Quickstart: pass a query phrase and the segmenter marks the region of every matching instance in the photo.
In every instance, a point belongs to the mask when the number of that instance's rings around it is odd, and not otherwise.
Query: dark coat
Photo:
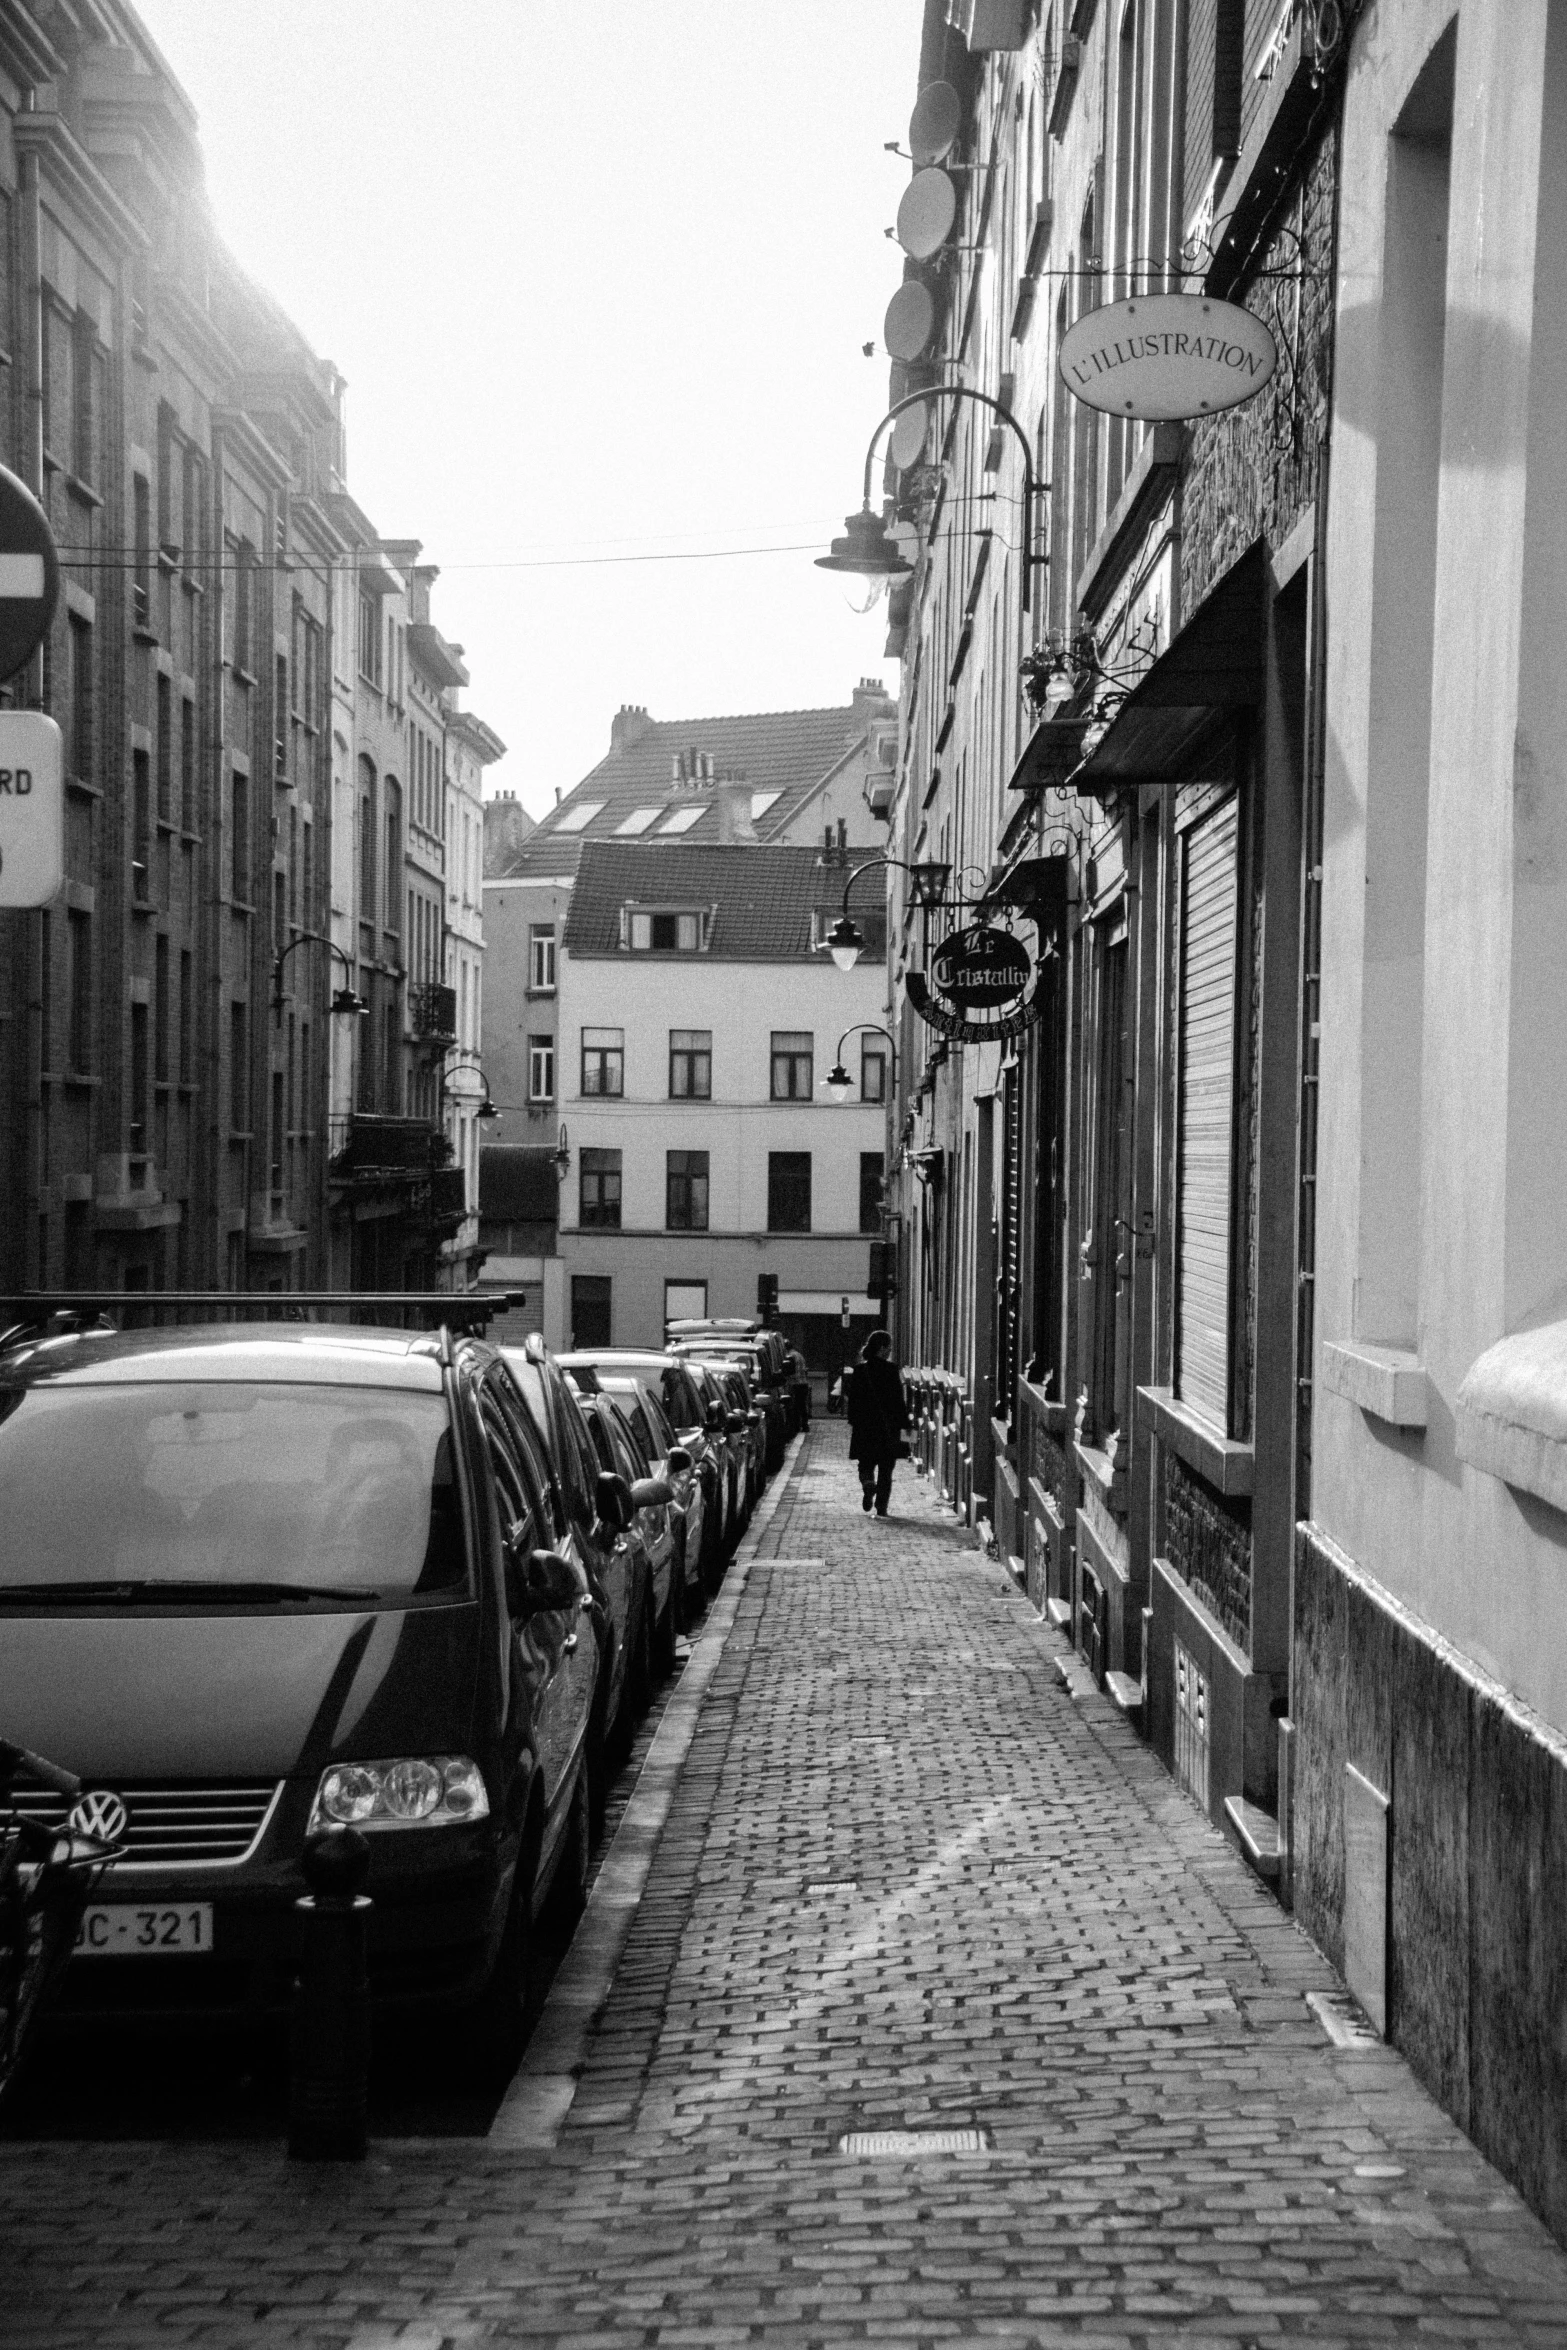
[[[870,1358],[855,1366],[847,1384],[847,1418],[851,1436],[850,1458],[857,1461],[876,1461],[896,1457],[901,1432],[908,1424],[909,1416],[900,1371],[888,1358]]]

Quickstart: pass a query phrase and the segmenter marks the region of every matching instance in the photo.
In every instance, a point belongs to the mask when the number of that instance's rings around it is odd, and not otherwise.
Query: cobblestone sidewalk
[[[1387,2050],[1335,2047],[1306,1998],[1338,1987],[1326,1966],[1101,1699],[1061,1685],[1054,1637],[905,1469],[885,1523],[863,1517],[841,1425],[817,1422],[742,1579],[645,1882],[554,2143],[523,2150],[491,2140],[380,2145],[362,2170],[300,2172],[269,2148],[7,2146],[0,2155],[0,2336],[15,2349],[187,2342],[371,2350],[529,2341],[605,2350],[631,2345],[1052,2344],[1567,2343],[1567,2258]],[[875,2150],[874,2133],[971,2132],[976,2153]],[[564,2014],[575,1996],[569,1959],[552,1997]]]

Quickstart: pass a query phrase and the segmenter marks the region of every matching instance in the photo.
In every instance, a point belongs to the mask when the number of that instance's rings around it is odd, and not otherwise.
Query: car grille
[[[114,1868],[236,1864],[247,1858],[254,1850],[283,1788],[277,1781],[216,1784],[122,1781],[113,1784],[129,1815],[128,1834]],[[55,1793],[22,1785],[13,1790],[13,1806],[20,1815],[57,1827],[64,1827],[70,1806]]]

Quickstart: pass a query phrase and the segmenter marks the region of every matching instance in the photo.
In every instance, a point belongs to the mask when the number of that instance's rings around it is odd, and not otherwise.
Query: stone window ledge
[[[1399,1427],[1424,1429],[1428,1418],[1428,1382],[1425,1366],[1417,1352],[1356,1341],[1326,1342],[1322,1355],[1321,1384],[1326,1391],[1347,1399],[1375,1418]]]
[[[1567,1512],[1567,1321],[1502,1338],[1476,1360],[1462,1380],[1456,1401],[1456,1445],[1459,1459]]]
[[[1152,1429],[1159,1439],[1201,1477],[1227,1497],[1248,1496],[1253,1492],[1254,1450],[1251,1444],[1227,1439],[1174,1395],[1173,1389],[1141,1386],[1137,1390],[1138,1417],[1144,1426]]]

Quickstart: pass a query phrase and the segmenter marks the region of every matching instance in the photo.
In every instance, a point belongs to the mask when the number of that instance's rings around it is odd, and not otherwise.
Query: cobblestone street
[[[525,2341],[594,2346],[891,2343],[1567,2343],[1567,2258],[1385,2047],[1338,2047],[1307,1997],[1339,1988],[1329,1968],[1159,1768],[1028,1605],[905,1468],[885,1524],[863,1516],[840,1422],[816,1422],[698,1635],[525,2066],[487,2138],[378,2141],[363,2169],[302,2170],[275,2145],[7,2143],[0,2151],[0,2251],[9,2350],[183,2342],[368,2350]],[[978,2152],[841,2151],[852,2133],[976,2132]]]

